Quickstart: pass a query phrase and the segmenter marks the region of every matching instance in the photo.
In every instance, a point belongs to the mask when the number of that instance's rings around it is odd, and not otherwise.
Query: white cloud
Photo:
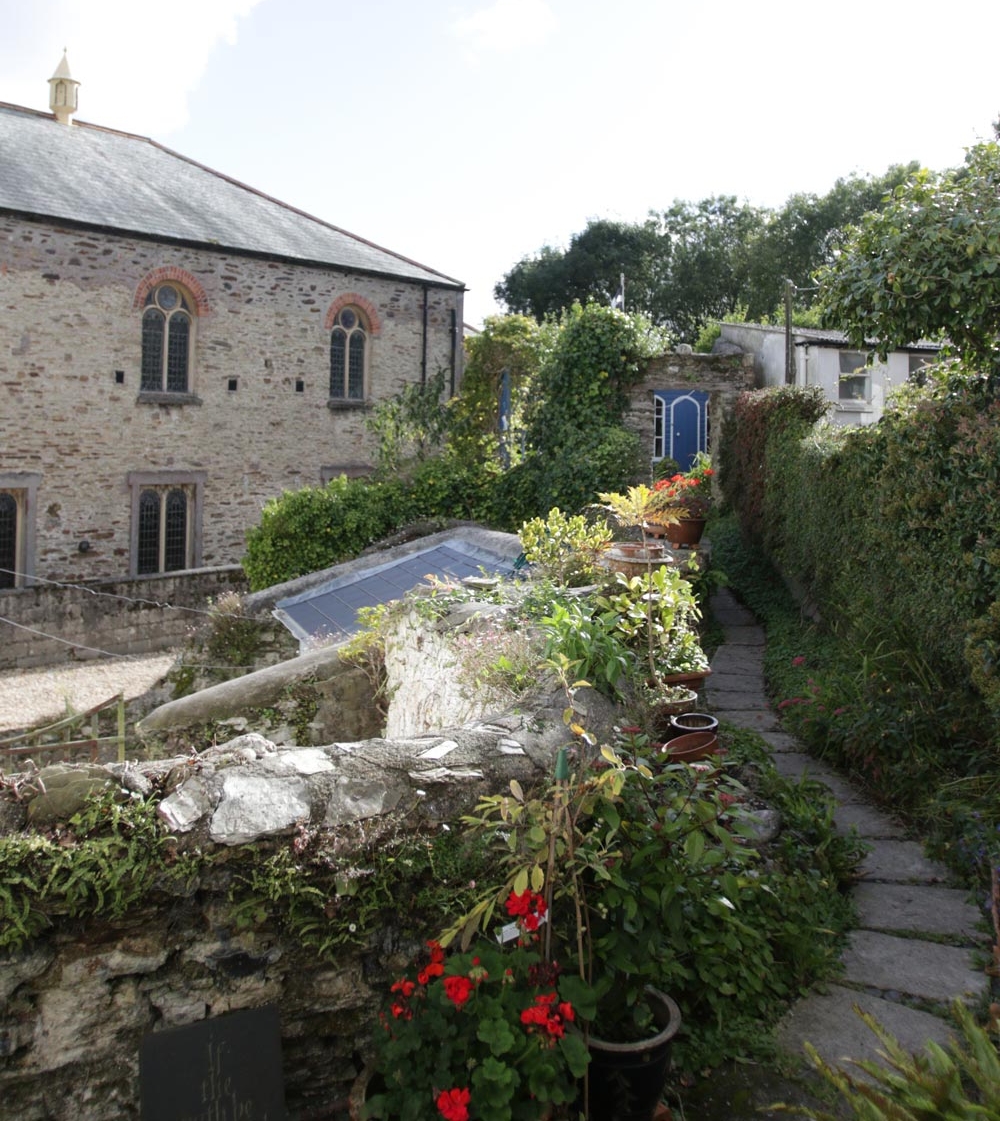
[[[93,0],[83,5],[76,0],[37,0],[32,4],[28,32],[31,47],[25,51],[23,41],[16,61],[0,48],[0,68],[5,74],[1,99],[35,108],[48,109],[48,78],[54,73],[65,47],[72,74],[80,83],[79,118],[122,130],[160,136],[182,128],[188,117],[187,97],[202,80],[212,53],[220,43],[236,43],[239,19],[246,17],[261,0],[172,0],[168,7],[137,4],[134,0]]]
[[[463,44],[467,61],[476,62],[480,53],[507,52],[541,45],[556,28],[557,20],[546,0],[495,0],[490,6],[454,20],[450,31]]]

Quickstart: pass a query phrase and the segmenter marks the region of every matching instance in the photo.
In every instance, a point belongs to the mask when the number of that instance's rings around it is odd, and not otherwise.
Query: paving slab
[[[777,717],[773,713],[750,707],[731,707],[713,703],[710,705],[712,713],[720,719],[737,727],[757,731],[777,731],[780,727]]]
[[[710,700],[721,709],[741,709],[771,711],[768,707],[762,690],[747,686],[749,679],[744,679],[744,686],[743,690],[733,689],[717,689],[711,681],[706,684],[705,693]]]
[[[873,995],[834,985],[828,993],[809,996],[795,1004],[779,1025],[776,1038],[780,1046],[793,1054],[802,1055],[804,1042],[810,1042],[826,1062],[856,1074],[850,1060],[882,1061],[878,1053],[881,1043],[856,1012],[855,1006],[872,1016],[895,1037],[906,1050],[912,1053],[922,1052],[930,1040],[943,1046],[958,1034],[950,1022],[925,1012]]]
[[[937,885],[860,882],[853,890],[853,898],[858,910],[860,924],[868,929],[903,931],[942,936],[953,936],[976,943],[984,941],[977,929],[982,919],[979,909],[968,902],[967,892],[962,889]]]
[[[713,672],[711,679],[705,681],[706,692],[714,693],[745,693],[749,696],[755,697],[761,707],[769,707],[765,692],[756,675],[728,673],[717,674]]]
[[[711,667],[714,675],[730,673],[744,675],[752,675],[761,680],[763,669],[763,648],[755,646],[735,646],[723,645],[716,652],[711,661]]]
[[[803,777],[816,778],[817,762],[809,755],[803,752],[786,752],[778,754],[772,757],[772,762],[779,774],[786,778],[799,779]]]
[[[764,631],[760,626],[742,625],[724,626],[724,643],[740,646],[763,647],[765,643]]]
[[[767,731],[761,733],[761,737],[774,752],[798,752],[802,750],[801,743],[791,734],[779,731]]]
[[[883,839],[873,841],[871,850],[859,865],[858,872],[867,882],[880,881],[903,883],[947,884],[954,881],[947,867],[927,857],[918,842]]]
[[[838,804],[834,814],[834,823],[838,832],[846,835],[853,827],[862,838],[888,838],[903,839],[905,835],[903,828],[886,814],[863,802]]]
[[[958,997],[970,1003],[980,999],[989,992],[989,979],[983,970],[975,968],[972,951],[913,938],[905,938],[868,930],[857,930],[851,933],[843,958],[845,981],[921,1000],[938,1002],[948,1006]]]

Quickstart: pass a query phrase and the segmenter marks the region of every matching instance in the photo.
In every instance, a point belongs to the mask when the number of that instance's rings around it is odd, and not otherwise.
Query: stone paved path
[[[752,614],[739,604],[727,588],[714,595],[711,610],[725,631],[725,642],[714,657],[705,688],[707,708],[722,721],[759,732],[770,746],[773,762],[782,774],[792,778],[806,775],[825,784],[837,800],[834,822],[841,831],[854,826],[871,848],[860,868],[862,878],[854,890],[860,921],[843,956],[844,974],[823,993],[813,994],[795,1004],[778,1029],[778,1043],[789,1052],[802,1055],[802,1043],[809,1040],[829,1063],[846,1066],[846,1059],[876,1058],[878,1042],[851,1008],[855,1003],[874,1015],[911,1051],[920,1051],[929,1039],[944,1043],[951,1033],[950,1021],[914,1006],[947,1006],[956,996],[973,1003],[989,991],[989,981],[981,965],[976,965],[974,950],[989,951],[988,938],[977,926],[981,913],[951,881],[948,870],[925,857],[920,845],[906,839],[900,824],[872,805],[846,780],[804,752],[792,736],[784,733],[764,694],[762,671],[764,633]],[[698,1117],[757,1118],[779,1115],[758,1108],[779,1095],[747,1088],[745,1078],[739,1091]]]

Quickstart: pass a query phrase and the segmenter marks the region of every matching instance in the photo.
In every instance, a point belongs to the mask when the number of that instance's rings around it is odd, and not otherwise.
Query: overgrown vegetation
[[[749,517],[742,533],[735,517],[718,522],[713,531],[714,555],[739,593],[767,627],[766,671],[770,690],[787,727],[820,756],[837,763],[900,812],[910,813],[939,856],[985,888],[1000,859],[1000,803],[987,792],[1000,788],[996,612],[999,517],[998,492],[986,482],[997,472],[997,409],[964,392],[950,374],[951,391],[933,388],[889,414],[879,427],[852,432],[808,431],[801,422],[772,433],[760,448],[760,472],[752,493],[766,491],[767,529],[758,516]],[[810,623],[766,559],[747,542],[760,540],[812,606],[818,622]]]

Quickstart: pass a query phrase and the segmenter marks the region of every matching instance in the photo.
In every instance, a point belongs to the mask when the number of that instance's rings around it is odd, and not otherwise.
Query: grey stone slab
[[[980,911],[967,901],[967,893],[962,889],[938,885],[874,883],[861,882],[854,887],[853,898],[858,910],[860,924],[868,929],[903,931],[933,935],[954,936],[975,942],[982,941],[982,936],[977,933],[977,926],[983,920]]]
[[[906,1050],[912,1053],[922,1052],[930,1040],[944,1046],[956,1033],[949,1021],[892,1001],[836,985],[828,993],[812,995],[796,1003],[780,1023],[776,1035],[779,1045],[791,1053],[802,1055],[804,1042],[810,1042],[826,1062],[856,1074],[851,1061],[867,1060],[881,1062],[878,1052],[882,1045],[854,1009],[858,1007],[873,1017],[895,1037]]]
[[[712,703],[710,707],[712,712],[720,719],[737,727],[756,731],[777,730],[780,726],[777,718],[773,713],[752,707],[736,708]]]
[[[721,672],[713,669],[711,677],[705,680],[706,688],[710,690],[727,691],[749,691],[760,695],[762,702],[766,704],[766,697],[762,679],[759,674],[741,673],[726,671]]]
[[[711,666],[714,675],[725,674],[751,675],[762,679],[763,663],[763,649],[755,646],[737,646],[723,645],[716,652],[711,662]]]
[[[822,770],[821,766],[808,754],[801,752],[787,752],[774,755],[772,762],[779,774],[787,778],[797,779],[802,777],[817,778],[817,771]]]
[[[989,991],[989,980],[983,970],[974,968],[972,951],[917,939],[904,938],[867,930],[856,930],[851,935],[843,957],[845,969],[844,979],[848,982],[927,1001],[939,1002],[946,1006],[957,998],[973,1003]]]
[[[945,866],[928,858],[924,853],[922,846],[914,841],[884,840],[872,841],[872,848],[860,864],[858,871],[867,881],[914,882],[929,884],[946,884],[952,881],[952,876]]]
[[[801,743],[791,734],[779,731],[769,731],[761,733],[762,738],[773,751],[781,753],[788,752],[799,752],[803,749]]]
[[[766,711],[770,711],[762,692],[755,690],[720,690],[709,684],[704,690],[705,695],[714,706],[720,709],[748,709]]]
[[[834,814],[834,824],[838,831],[845,834],[854,828],[862,838],[890,838],[903,839],[905,835],[903,828],[887,815],[862,802],[838,804]]]
[[[724,642],[736,645],[764,647],[765,642],[764,630],[760,627],[755,625],[742,626],[738,625],[724,627]]]
[[[824,784],[839,803],[847,805],[855,804],[868,805],[864,792],[848,780],[831,769],[821,761],[813,759],[813,766],[810,773],[810,777]]]
[[[757,618],[748,609],[740,607],[731,607],[733,608],[713,609],[712,615],[715,621],[724,627],[753,626],[759,625]]]

